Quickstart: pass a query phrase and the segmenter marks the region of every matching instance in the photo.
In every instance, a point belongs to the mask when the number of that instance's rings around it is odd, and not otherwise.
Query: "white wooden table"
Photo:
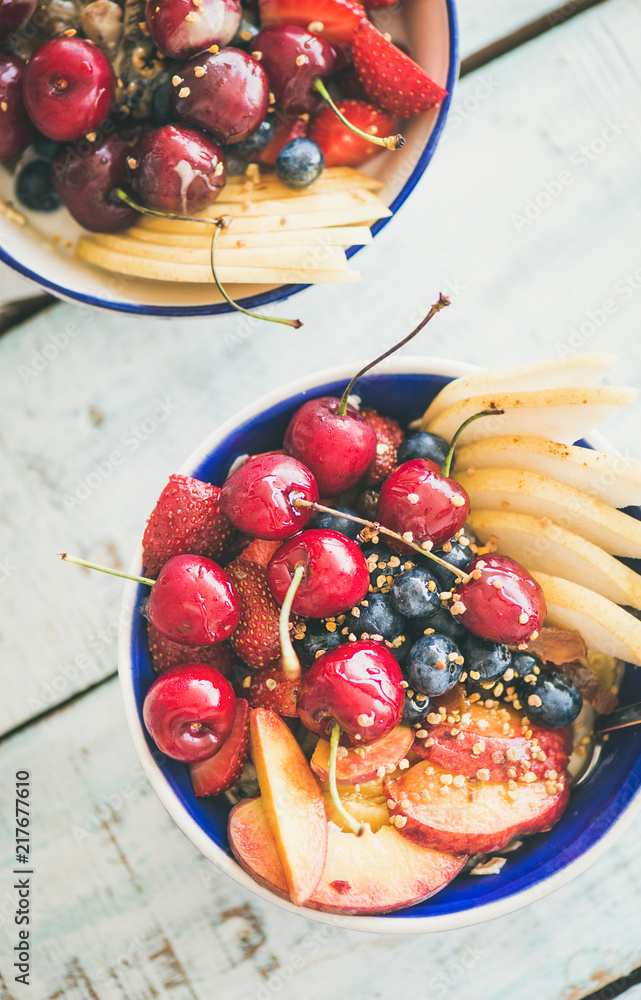
[[[170,472],[220,420],[276,384],[343,360],[370,357],[410,328],[441,289],[454,301],[412,350],[490,365],[517,363],[584,348],[617,351],[621,358],[611,380],[641,386],[641,187],[641,5],[638,0],[608,0],[583,12],[574,1],[555,14],[549,0],[460,0],[463,56],[470,56],[542,16],[550,29],[491,61],[459,82],[443,143],[410,202],[360,257],[361,286],[311,288],[289,304],[308,322],[302,335],[265,325],[244,340],[236,317],[164,322],[98,314],[59,304],[0,339],[0,615],[0,779],[3,807],[0,813],[0,1000],[182,1000],[299,998],[317,1000],[338,992],[355,1000],[390,1000],[402,991],[415,998],[578,1000],[641,965],[641,867],[638,861],[639,821],[585,875],[525,910],[475,928],[423,938],[363,935],[314,924],[259,901],[211,868],[170,821],[141,773],[125,726],[115,674],[119,583],[65,568],[54,555],[63,549],[126,565],[152,504]],[[14,982],[13,786],[17,769],[31,770],[34,867],[32,985]],[[616,448],[641,458],[638,407],[605,429]],[[18,294],[16,277],[0,272],[0,299]],[[71,333],[63,350],[47,348],[64,329]],[[640,998],[641,986],[633,986],[625,996]]]

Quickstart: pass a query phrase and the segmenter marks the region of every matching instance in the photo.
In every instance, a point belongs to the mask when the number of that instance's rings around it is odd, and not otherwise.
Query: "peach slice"
[[[393,827],[385,826],[376,834],[368,830],[359,838],[330,824],[327,861],[322,880],[307,903],[308,907],[328,912],[347,914],[377,914],[384,913],[422,901],[449,883],[463,868],[467,858],[419,846],[402,837]],[[287,896],[287,880],[283,872],[262,799],[241,801],[232,811],[229,821],[229,838],[232,849],[242,867],[258,882],[282,897]]]
[[[350,748],[339,747],[336,771],[337,784],[344,785],[361,784],[381,778],[386,771],[391,772],[410,750],[414,740],[414,731],[404,726],[396,726],[387,735],[366,747]],[[312,756],[311,767],[321,780],[325,781],[329,780],[329,761],[330,745],[328,741],[320,739]],[[379,773],[382,767],[384,772]]]
[[[566,773],[546,772],[548,779],[527,782],[524,775],[520,780],[507,783],[489,783],[486,771],[478,770],[481,777],[472,779],[446,771],[428,761],[421,761],[400,777],[384,782],[390,813],[398,818],[392,820],[403,835],[417,844],[439,850],[474,854],[500,850],[516,835],[548,830],[558,821],[569,800],[569,782]]]
[[[298,744],[288,727],[276,713],[267,709],[260,708],[252,710],[250,717],[250,752],[255,767],[269,826],[272,832],[291,898],[298,905],[303,905],[313,893],[323,874],[327,850],[328,828],[321,791]]]

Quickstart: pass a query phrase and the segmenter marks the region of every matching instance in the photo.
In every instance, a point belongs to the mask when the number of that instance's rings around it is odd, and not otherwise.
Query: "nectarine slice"
[[[336,770],[337,784],[344,785],[360,784],[380,779],[386,771],[391,771],[406,755],[414,742],[414,731],[404,726],[396,726],[386,736],[367,746],[355,748],[339,747]],[[330,742],[320,738],[315,749],[311,762],[312,769],[323,782],[329,780],[329,764]],[[380,768],[384,768],[383,774],[379,773]]]
[[[267,818],[285,875],[290,896],[297,905],[303,905],[314,891],[323,873],[327,850],[328,826],[325,814],[322,794],[303,753],[288,727],[276,713],[267,709],[259,708],[252,710],[250,717],[250,752],[255,767]]]

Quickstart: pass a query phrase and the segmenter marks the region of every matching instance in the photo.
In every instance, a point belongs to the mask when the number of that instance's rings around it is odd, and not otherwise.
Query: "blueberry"
[[[274,136],[275,128],[275,119],[273,115],[268,114],[257,130],[250,136],[238,143],[234,144],[240,155],[246,157],[251,157],[261,152],[269,143]]]
[[[408,617],[427,616],[435,614],[441,608],[441,603],[439,593],[441,589],[431,573],[420,567],[415,567],[401,573],[394,582],[390,592],[391,599],[400,613]]]
[[[472,539],[467,534],[463,534],[459,540],[453,539],[447,542],[443,548],[434,551],[434,555],[464,572],[475,556],[469,543]],[[438,582],[441,591],[451,590],[456,584],[458,579],[455,574],[434,563],[431,569]]]
[[[64,148],[65,144],[49,138],[38,133],[32,143],[33,151],[37,154],[38,158],[47,162],[51,163],[58,154]]]
[[[517,690],[523,710],[533,722],[547,728],[558,729],[569,725],[575,720],[582,708],[582,697],[577,687],[568,676],[560,671],[544,668],[538,675],[527,675],[527,679],[520,679]]]
[[[443,695],[456,684],[462,669],[462,664],[456,661],[462,659],[459,648],[448,636],[436,633],[429,636],[425,636],[414,643],[409,656],[407,667],[408,678],[412,688],[432,697]]]
[[[430,628],[439,633],[448,636],[458,643],[461,639],[469,634],[467,630],[451,612],[448,606],[441,606],[432,616],[422,616],[409,619],[409,625],[414,634],[418,638],[422,636],[426,629]]]
[[[441,467],[444,463],[450,446],[443,438],[428,432],[417,432],[408,435],[400,445],[397,455],[397,463],[401,464],[416,458],[425,458],[433,461]]]
[[[171,77],[168,77],[154,90],[151,105],[151,118],[154,124],[159,127],[170,124],[176,121],[176,117],[170,105],[169,100],[170,91],[172,88]]]
[[[229,45],[236,48],[248,49],[255,36],[259,33],[258,20],[257,15],[252,11],[244,9],[237,31]]]
[[[35,211],[50,212],[55,211],[62,203],[54,191],[51,182],[51,165],[43,160],[33,160],[26,164],[20,171],[16,180],[16,195],[20,202],[27,208]]]
[[[332,530],[344,535],[353,540],[357,538],[362,526],[352,521],[321,511],[316,514],[312,520],[308,522],[307,527],[317,529]],[[355,515],[355,511],[351,508],[339,506],[335,506],[334,510],[352,515]]]
[[[232,176],[240,176],[246,173],[248,164],[247,159],[241,156],[237,151],[235,145],[228,145],[223,147],[226,163],[227,175]]]
[[[414,640],[407,629],[403,634],[394,638],[394,640],[385,642],[386,647],[389,651],[396,659],[401,669],[405,669],[407,662]]]
[[[358,496],[355,504],[356,512],[362,517],[371,521],[376,521],[377,508],[380,497],[380,490],[373,488],[369,488],[362,491]]]
[[[460,642],[461,651],[465,658],[465,664],[464,668],[472,681],[482,683],[499,680],[511,665],[512,654],[507,645],[502,644],[483,639],[469,633]]]
[[[364,632],[369,636],[380,636],[391,641],[404,634],[406,623],[405,617],[396,609],[389,595],[378,593],[368,593],[365,599],[355,608],[348,615],[344,626],[360,640]]]
[[[405,557],[401,557],[382,544],[366,543],[362,546],[362,552],[366,559],[370,573],[370,582],[375,591],[388,592],[396,578],[404,571],[414,566],[413,562]]]
[[[430,700],[427,696],[415,691],[411,689],[406,689],[401,724],[412,726],[423,722],[430,710]],[[408,693],[412,690],[412,694]]]
[[[318,178],[324,169],[325,161],[322,151],[318,145],[310,139],[300,137],[292,140],[284,146],[278,155],[276,162],[276,172],[280,180],[286,185],[296,189],[301,189],[309,186]]]
[[[511,666],[516,676],[522,678],[528,675],[535,675],[541,672],[542,666],[542,662],[539,657],[534,654],[523,651],[517,651],[512,654]]]
[[[305,630],[303,639],[294,640],[294,645],[300,659],[307,665],[311,665],[320,653],[336,648],[347,640],[347,636],[341,633],[340,627],[333,628],[335,623],[317,619],[308,619],[305,623]]]

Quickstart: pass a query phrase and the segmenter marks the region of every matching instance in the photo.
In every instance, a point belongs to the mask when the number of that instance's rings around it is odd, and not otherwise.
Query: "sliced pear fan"
[[[477,395],[449,405],[430,421],[421,420],[421,429],[437,434],[449,441],[463,422],[472,415],[486,409],[500,409],[505,411],[503,415],[477,420],[466,429],[461,437],[461,442],[467,444],[485,438],[505,434],[532,435],[570,444],[579,439],[595,427],[618,414],[633,402],[637,395],[635,388],[606,386],[602,387],[567,387],[545,390],[514,392],[500,392]]]
[[[483,544],[494,536],[500,552],[518,561],[530,571],[535,570],[582,585],[589,584],[590,589],[613,602],[641,609],[641,577],[597,546],[576,534],[558,526],[546,518],[540,519],[526,515],[493,510],[476,510],[469,515],[468,523]]]
[[[583,637],[588,647],[637,665],[641,666],[641,621],[609,600],[580,585],[557,577],[534,571],[533,575],[543,589],[547,607],[547,624],[563,628],[577,630]]]
[[[537,474],[509,469],[480,469],[471,474],[459,471],[454,477],[468,492],[473,510],[491,510],[530,515],[535,518],[545,518],[579,535],[613,555],[641,558],[641,522],[622,512],[614,509],[570,486]]]
[[[641,503],[641,462],[626,456],[602,454],[587,448],[562,444],[547,439],[528,436],[504,435],[481,440],[458,448],[455,455],[455,469],[460,470],[486,468],[490,467],[533,472],[555,479],[595,497],[604,503],[618,508]]]
[[[447,407],[470,397],[509,391],[525,391],[542,390],[560,387],[592,385],[609,372],[617,360],[615,355],[604,353],[587,353],[570,356],[564,359],[549,359],[516,367],[483,371],[456,379],[444,387],[430,405],[422,419],[425,426]]]

